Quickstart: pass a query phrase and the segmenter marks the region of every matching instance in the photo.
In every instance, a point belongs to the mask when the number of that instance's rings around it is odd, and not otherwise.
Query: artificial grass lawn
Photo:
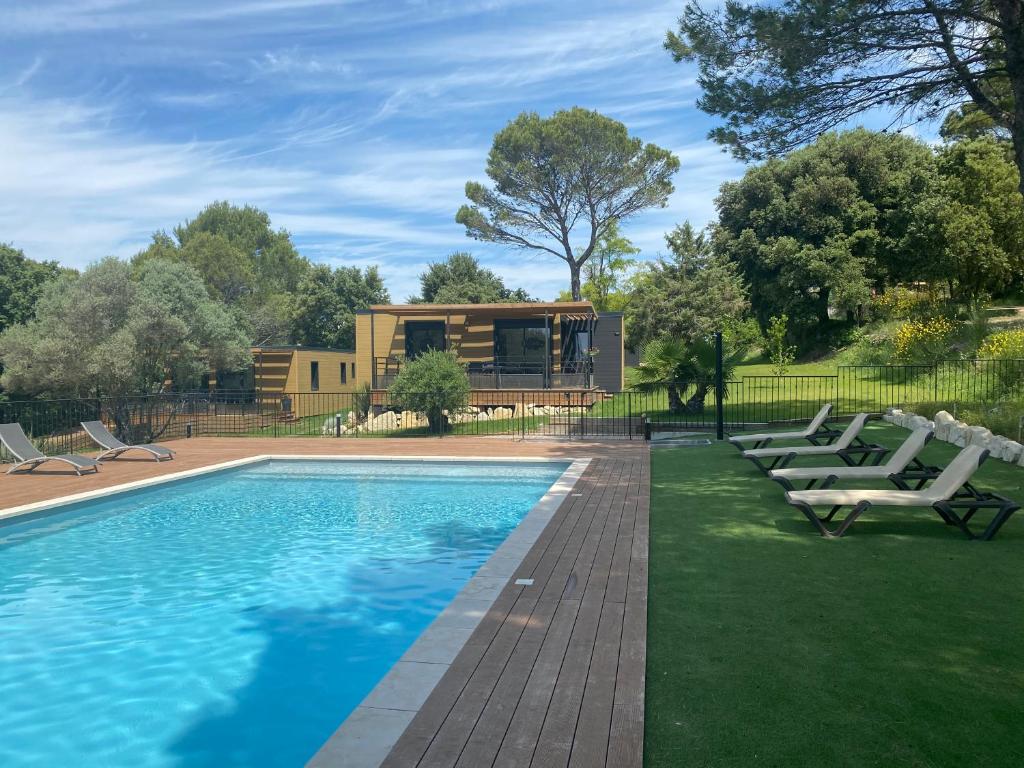
[[[783,503],[781,487],[765,478],[731,446],[653,449],[645,761],[649,768],[668,766],[1024,766],[1024,512],[1018,512],[991,542],[970,541],[930,510],[872,509],[839,540],[822,540],[799,511]],[[977,485],[1024,501],[1024,469],[992,459],[976,474]],[[868,439],[896,448],[908,432],[890,425],[871,425]],[[923,456],[930,463],[946,463],[958,449],[934,440]]]

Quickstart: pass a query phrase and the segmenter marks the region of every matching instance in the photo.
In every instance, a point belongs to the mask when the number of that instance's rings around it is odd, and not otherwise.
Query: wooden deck
[[[105,466],[98,475],[78,477],[52,465],[25,476],[0,476],[0,509],[259,454],[471,456],[482,457],[543,456],[593,459],[571,496],[566,499],[516,571],[518,577],[533,578],[532,586],[508,584],[386,759],[389,768],[456,766],[641,768],[643,753],[649,503],[649,451],[644,443],[514,441],[488,438],[330,440],[319,438],[198,438],[170,444],[180,452],[172,462],[120,459]]]
[[[535,580],[533,586],[508,585],[385,761],[388,768],[463,766],[467,768],[549,766],[637,768],[642,765],[646,634],[649,495],[649,464],[646,449],[629,449],[593,461],[571,497],[563,505],[517,571]]]

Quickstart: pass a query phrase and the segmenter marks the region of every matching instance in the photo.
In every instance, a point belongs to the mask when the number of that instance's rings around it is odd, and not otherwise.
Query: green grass
[[[1020,720],[1024,679],[1024,512],[1011,519],[993,542],[971,542],[929,510],[872,509],[840,540],[822,540],[800,513],[783,502],[781,488],[761,475],[729,445],[653,450],[645,763],[650,768],[685,766],[814,766],[1000,767],[1024,765],[1024,732]],[[1024,469],[991,459],[976,476],[980,486],[1024,499]],[[895,448],[907,433],[889,425],[871,425],[869,437]],[[931,462],[946,462],[957,449],[934,441],[924,457]]]
[[[751,424],[810,419],[824,402],[833,402],[837,413],[847,415],[861,411],[880,412],[889,407],[906,407],[912,403],[937,402],[950,411],[954,404],[966,410],[982,411],[986,401],[996,399],[1005,389],[1005,383],[990,373],[974,371],[970,366],[945,368],[937,375],[902,368],[884,369],[873,367],[840,369],[833,360],[792,365],[784,378],[773,377],[770,364],[757,362],[737,366],[723,411],[728,424]],[[645,414],[653,421],[687,422],[696,425],[714,423],[714,394],[707,398],[703,414],[681,415],[669,412],[666,393],[641,394],[626,392],[599,403],[590,414],[597,418]],[[1009,401],[1007,407],[1002,409],[1014,424],[1022,412]]]

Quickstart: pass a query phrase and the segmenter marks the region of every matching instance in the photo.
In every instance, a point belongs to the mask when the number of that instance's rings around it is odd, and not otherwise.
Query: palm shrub
[[[643,349],[642,359],[629,373],[628,382],[633,389],[640,392],[666,392],[670,413],[699,413],[703,411],[708,393],[713,389],[715,382],[716,357],[714,344],[706,339],[698,339],[689,343],[676,338],[663,338],[650,341]],[[732,377],[741,356],[739,352],[731,352],[723,357],[723,376],[726,386],[724,394],[728,397],[728,382]],[[682,398],[687,392],[691,391],[685,403]]]
[[[358,421],[362,422],[366,420],[369,414],[372,401],[372,389],[369,382],[365,382],[354,391],[352,398],[352,408]]]
[[[445,413],[451,415],[463,410],[469,405],[470,383],[464,366],[460,363],[453,351],[429,350],[404,365],[389,389],[389,394],[393,403],[403,409],[425,414],[430,430],[439,434],[445,430]]]

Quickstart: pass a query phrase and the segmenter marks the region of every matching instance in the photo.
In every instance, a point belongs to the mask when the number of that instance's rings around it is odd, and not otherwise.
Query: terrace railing
[[[552,363],[546,369],[542,361],[498,357],[493,360],[479,363],[471,363],[466,367],[472,389],[515,390],[567,389],[588,389],[593,385],[592,364],[590,360],[563,360],[556,369]],[[382,357],[375,360],[372,388],[379,390],[388,389],[394,382],[404,363],[397,357]]]

